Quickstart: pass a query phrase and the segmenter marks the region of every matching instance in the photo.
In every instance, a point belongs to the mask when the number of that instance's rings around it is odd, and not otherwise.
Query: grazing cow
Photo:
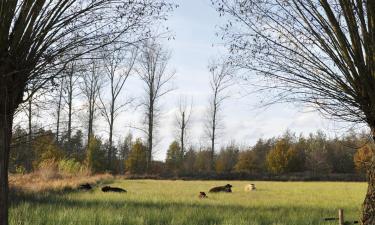
[[[256,189],[255,184],[249,184],[245,186],[245,190],[246,192],[255,191]]]
[[[228,184],[224,186],[221,186],[215,187],[209,190],[209,192],[232,192],[231,187],[232,189],[232,185]]]
[[[84,184],[82,184],[77,188],[80,190],[91,190],[92,188],[92,186],[88,183]]]
[[[127,191],[121,188],[115,187],[106,186],[101,189],[103,192],[115,192],[122,193],[127,192]]]
[[[208,198],[208,197],[205,192],[200,192],[199,197],[201,199]]]

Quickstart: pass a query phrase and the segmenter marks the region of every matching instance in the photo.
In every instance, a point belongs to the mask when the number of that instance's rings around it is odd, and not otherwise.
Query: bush
[[[74,159],[63,159],[58,162],[58,168],[60,173],[65,174],[73,175],[76,174],[87,174],[88,172],[87,167],[83,165],[79,162]]]
[[[58,170],[58,165],[56,161],[52,159],[47,159],[43,161],[41,161],[38,165],[38,167],[37,172],[42,179],[47,180],[62,178],[61,177]]]
[[[15,172],[18,174],[25,174],[26,172],[26,170],[24,166],[20,165],[18,166],[16,166]]]

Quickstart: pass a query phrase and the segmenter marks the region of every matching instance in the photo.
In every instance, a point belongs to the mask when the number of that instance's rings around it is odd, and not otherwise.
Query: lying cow
[[[92,186],[88,183],[84,184],[82,184],[77,188],[80,190],[91,190],[92,188]]]
[[[103,192],[116,192],[120,193],[127,192],[126,190],[121,188],[115,187],[106,186],[101,189]]]
[[[200,192],[199,197],[201,199],[208,198],[208,197],[205,192]]]
[[[221,186],[215,187],[209,190],[209,192],[232,192],[231,187],[232,189],[232,185],[228,184],[224,186]]]
[[[255,191],[256,189],[256,188],[255,184],[249,184],[245,186],[245,191],[247,192],[251,191]]]

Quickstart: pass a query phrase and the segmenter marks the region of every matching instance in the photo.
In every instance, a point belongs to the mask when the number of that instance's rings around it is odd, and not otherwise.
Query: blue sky
[[[222,44],[220,38],[215,35],[219,30],[218,25],[225,23],[225,18],[220,18],[215,10],[211,6],[210,0],[174,0],[180,6],[173,13],[166,24],[174,35],[175,39],[163,42],[164,47],[170,50],[172,55],[169,65],[170,70],[176,70],[176,75],[170,86],[175,89],[160,101],[161,116],[157,136],[154,159],[164,160],[168,146],[176,137],[174,127],[178,101],[182,96],[193,101],[192,119],[190,125],[190,131],[188,135],[189,144],[200,145],[208,145],[209,140],[204,135],[204,119],[210,96],[208,63],[211,59],[225,55],[226,49]],[[280,104],[272,105],[266,108],[262,107],[260,100],[264,98],[264,93],[247,94],[253,91],[251,85],[233,85],[229,91],[230,98],[225,101],[221,113],[222,129],[217,140],[219,146],[225,145],[234,140],[239,144],[243,146],[253,145],[260,138],[266,138],[282,135],[286,130],[290,130],[298,134],[302,133],[306,135],[311,132],[322,130],[331,136],[339,136],[349,129],[350,125],[331,121],[324,119],[317,113],[304,105]],[[131,131],[135,137],[145,137],[140,131],[129,127],[141,127],[143,115],[141,108],[127,110],[119,116],[114,128],[114,139],[119,140],[123,138]],[[127,83],[122,98],[143,96],[142,84],[135,74]],[[107,126],[100,117],[96,122],[95,132],[106,140],[107,134]],[[78,128],[84,129],[86,118],[81,104],[81,112],[75,114]]]
[[[185,96],[193,99],[193,107],[192,120],[189,138],[192,144],[205,144],[209,142],[205,137],[203,119],[210,95],[209,88],[209,73],[207,68],[209,60],[226,53],[225,49],[221,42],[220,38],[215,35],[219,30],[218,26],[223,23],[225,18],[220,18],[217,13],[211,6],[210,0],[177,0],[178,7],[170,18],[167,25],[174,35],[176,39],[164,42],[165,47],[171,50],[172,56],[170,63],[170,69],[176,69],[176,76],[173,82],[174,91],[167,96],[161,101],[162,115],[158,135],[158,144],[156,148],[156,159],[164,160],[167,147],[175,137],[173,127],[177,104],[180,96]],[[219,145],[224,145],[233,140],[242,145],[253,145],[257,139],[278,136],[287,130],[306,134],[319,130],[323,130],[332,136],[341,134],[342,127],[347,128],[347,124],[334,123],[324,119],[317,113],[306,107],[287,104],[274,105],[267,108],[262,107],[259,101],[262,97],[260,93],[245,96],[245,92],[251,91],[251,86],[244,86],[240,87],[235,85],[230,91],[230,98],[225,102],[221,114],[224,129],[218,139]],[[133,113],[131,121],[140,121],[139,115]]]

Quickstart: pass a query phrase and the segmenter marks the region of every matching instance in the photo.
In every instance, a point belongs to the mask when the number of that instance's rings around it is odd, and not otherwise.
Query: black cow
[[[232,189],[232,185],[228,184],[224,186],[221,186],[215,187],[209,190],[209,192],[232,192],[231,187]]]
[[[127,192],[126,190],[121,188],[115,187],[106,186],[101,189],[103,192],[113,192],[122,193]]]
[[[88,183],[84,184],[82,184],[77,188],[80,190],[92,190],[92,186]]]

